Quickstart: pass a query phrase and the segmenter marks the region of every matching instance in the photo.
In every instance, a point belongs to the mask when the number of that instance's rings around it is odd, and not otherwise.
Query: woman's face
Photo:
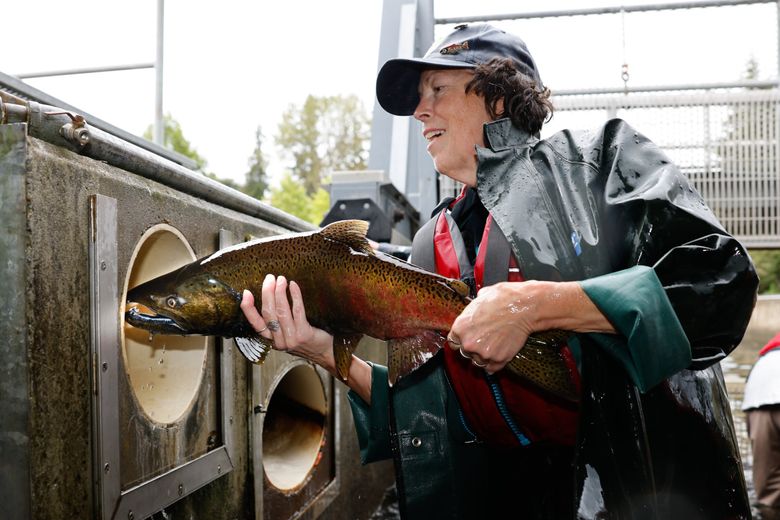
[[[465,94],[465,86],[474,76],[470,70],[458,69],[424,70],[420,77],[419,91],[420,99],[413,116],[423,124],[423,137],[428,141],[427,150],[433,159],[436,171],[473,188],[476,184],[476,173],[477,163],[475,146],[484,147],[483,124],[492,120],[485,107],[483,98],[473,93]]]

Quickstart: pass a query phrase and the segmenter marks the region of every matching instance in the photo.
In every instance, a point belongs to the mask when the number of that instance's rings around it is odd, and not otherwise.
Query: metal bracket
[[[120,323],[117,242],[117,199],[97,194],[90,197],[90,240],[89,244],[91,333],[93,424],[93,479],[95,486],[97,518],[103,520],[145,518],[181,499],[199,488],[228,473],[233,469],[233,402],[232,353],[223,354],[220,361],[222,373],[221,390],[223,410],[223,433],[224,445],[127,490],[121,490],[120,472],[119,403],[118,387],[120,363]]]

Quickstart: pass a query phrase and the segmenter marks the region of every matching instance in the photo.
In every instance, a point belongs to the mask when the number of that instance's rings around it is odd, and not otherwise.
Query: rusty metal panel
[[[0,343],[0,398],[2,417],[0,424],[0,498],[4,512],[12,518],[30,518],[30,484],[28,375],[29,371],[28,354],[26,298],[26,235],[27,215],[25,181],[26,137],[25,124],[10,125],[0,125],[0,219],[3,224],[0,228],[0,292],[0,335],[3,339]]]

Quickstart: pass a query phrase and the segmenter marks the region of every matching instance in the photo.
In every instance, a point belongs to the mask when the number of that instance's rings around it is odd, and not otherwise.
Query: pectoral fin
[[[352,355],[363,335],[364,334],[336,334],[334,338],[333,350],[336,363],[336,367],[339,378],[346,383],[352,359]]]
[[[274,344],[272,339],[268,339],[258,334],[254,334],[246,337],[238,337],[234,338],[236,344],[240,352],[250,361],[257,364],[262,364],[268,353]]]
[[[437,332],[428,331],[420,335],[388,341],[388,357],[389,383],[391,387],[398,379],[407,375],[424,364],[443,347],[446,341],[445,337]]]

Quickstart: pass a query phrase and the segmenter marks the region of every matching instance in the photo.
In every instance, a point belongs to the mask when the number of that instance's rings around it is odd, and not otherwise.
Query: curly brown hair
[[[543,124],[551,119],[553,111],[553,106],[550,99],[551,94],[549,88],[537,86],[535,82],[517,70],[510,58],[494,58],[486,63],[478,65],[474,72],[474,76],[466,86],[466,93],[473,91],[484,98],[487,111],[494,120],[503,117],[509,117],[514,125],[534,135],[540,132]],[[503,100],[504,111],[498,113],[497,106],[499,100]]]

